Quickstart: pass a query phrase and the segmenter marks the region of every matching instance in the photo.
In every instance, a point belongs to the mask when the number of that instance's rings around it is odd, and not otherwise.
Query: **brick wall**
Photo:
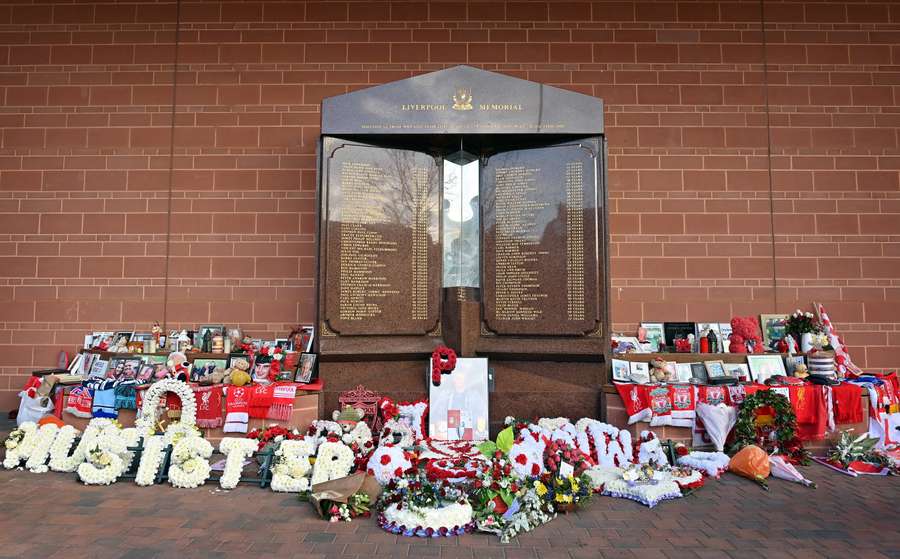
[[[894,345],[900,336],[900,196],[897,126],[900,120],[900,5],[894,2],[765,2],[766,48],[762,46],[760,2],[376,2],[182,2],[178,48],[174,45],[178,10],[174,2],[7,1],[0,6],[0,405],[8,408],[27,371],[54,363],[59,348],[73,349],[88,330],[139,329],[165,317],[170,327],[212,323],[239,324],[254,333],[283,333],[291,324],[314,319],[315,144],[321,98],[463,62],[601,97],[608,106],[614,327],[631,331],[640,320],[726,320],[733,315],[782,311],[824,300],[859,362],[877,370],[900,365]]]

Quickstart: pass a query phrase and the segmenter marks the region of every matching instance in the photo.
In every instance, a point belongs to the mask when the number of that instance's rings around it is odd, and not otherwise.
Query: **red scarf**
[[[804,386],[790,386],[790,400],[797,419],[797,435],[803,441],[824,439],[827,424],[826,400],[823,392],[823,387],[818,385],[808,385]]]
[[[196,422],[198,427],[205,428],[217,428],[223,425],[222,406],[222,395],[221,386],[206,386],[193,388],[197,407],[196,416]]]
[[[293,407],[297,386],[292,383],[278,383],[274,385],[273,394],[273,401],[268,411],[267,418],[275,420],[286,421],[290,420],[293,411]]]
[[[250,391],[249,387],[228,386],[226,398],[226,414],[223,432],[236,432],[247,433]]]
[[[263,419],[267,417],[269,409],[274,401],[274,385],[268,384],[255,384],[250,389],[249,410],[249,414],[251,418]]]
[[[843,383],[832,387],[833,398],[834,416],[835,423],[842,424],[850,424],[861,423],[863,420],[861,394],[862,396],[862,387],[849,383]]]

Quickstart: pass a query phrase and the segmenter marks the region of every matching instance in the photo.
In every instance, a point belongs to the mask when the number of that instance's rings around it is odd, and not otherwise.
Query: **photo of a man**
[[[443,375],[440,387],[430,383],[429,433],[432,438],[443,440],[486,440],[488,436],[488,381],[487,358],[459,358],[453,371],[449,374]]]

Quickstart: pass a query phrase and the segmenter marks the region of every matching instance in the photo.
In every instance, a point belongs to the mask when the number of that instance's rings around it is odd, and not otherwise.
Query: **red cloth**
[[[297,387],[293,382],[289,383],[275,383],[273,390],[273,401],[268,410],[267,418],[276,420],[287,421],[291,418]]]
[[[857,385],[849,383],[844,383],[832,387],[834,415],[834,421],[839,424],[858,423],[863,422],[862,403],[862,388]]]
[[[629,417],[628,423],[631,424],[641,421],[649,421],[652,415],[650,409],[649,386],[627,383],[614,383]]]
[[[249,409],[249,417],[262,419],[267,418],[269,410],[274,401],[274,385],[268,384],[255,384],[250,388]]]
[[[194,387],[194,393],[197,407],[196,416],[196,422],[199,428],[217,428],[223,425],[222,404],[222,390],[221,386],[215,385],[213,386]]]
[[[249,405],[250,388],[246,387],[228,386],[226,396],[226,413],[225,424],[223,428],[224,432],[234,432],[247,433]]]
[[[797,434],[801,441],[824,439],[828,421],[824,391],[828,388],[818,385],[807,385],[805,386],[789,386],[791,404],[797,418]]]

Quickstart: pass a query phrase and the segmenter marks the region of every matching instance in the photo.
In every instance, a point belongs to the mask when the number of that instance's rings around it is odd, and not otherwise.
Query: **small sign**
[[[559,477],[564,478],[574,477],[574,467],[570,463],[566,462],[561,462],[559,469]]]

